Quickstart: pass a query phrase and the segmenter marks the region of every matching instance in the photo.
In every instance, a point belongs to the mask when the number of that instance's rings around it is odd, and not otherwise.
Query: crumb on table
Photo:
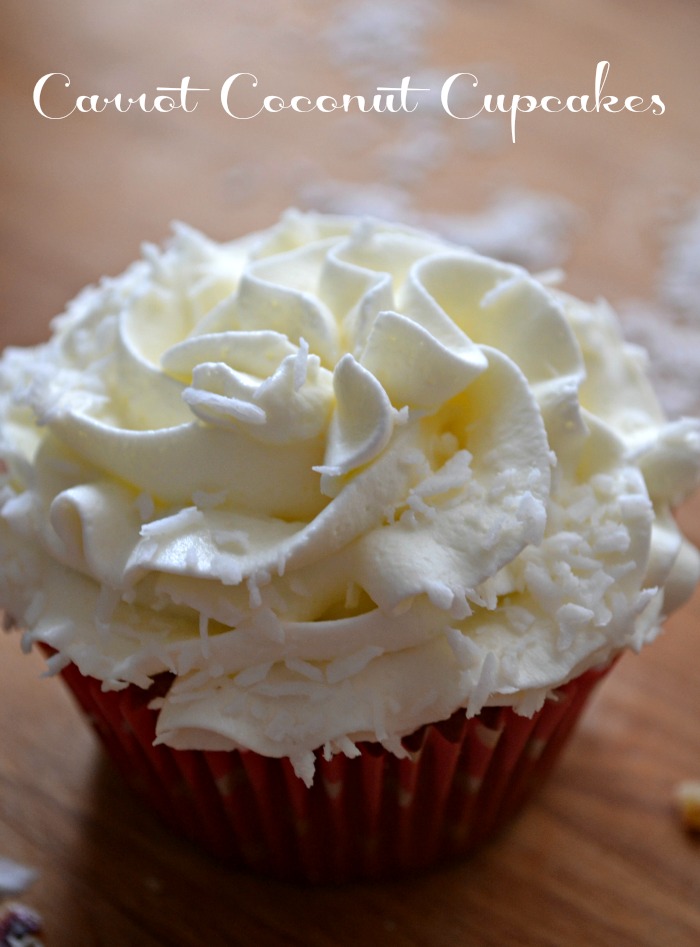
[[[696,780],[692,781],[688,780],[680,783],[677,788],[676,795],[682,819],[684,824],[688,829],[700,831],[700,780]]]

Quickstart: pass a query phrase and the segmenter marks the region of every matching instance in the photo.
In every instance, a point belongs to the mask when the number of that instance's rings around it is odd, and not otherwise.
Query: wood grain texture
[[[544,947],[692,947],[700,942],[700,839],[683,832],[673,807],[673,790],[679,779],[700,777],[700,593],[640,656],[626,656],[600,690],[546,789],[502,836],[466,863],[400,883],[321,890],[300,889],[225,871],[168,834],[123,790],[58,680],[40,680],[42,660],[20,654],[16,635],[0,636],[0,853],[38,868],[41,875],[26,899],[43,914],[52,947],[185,947],[230,945],[333,947],[348,945]],[[342,71],[331,55],[326,8],[311,0],[255,4],[68,0],[64,3],[7,1],[0,47],[0,103],[3,124],[0,191],[0,344],[32,343],[45,338],[48,321],[82,285],[126,266],[144,239],[160,241],[176,217],[223,239],[271,223],[305,185],[325,177],[391,184],[378,156],[396,132],[383,121],[346,123],[343,116],[262,116],[253,123],[235,123],[208,99],[191,115],[85,115],[51,123],[34,112],[30,93],[38,77],[54,69],[70,74],[75,92],[136,93],[192,75],[194,84],[215,87],[233,71],[256,70],[270,91],[292,93],[357,91],[361,82]],[[589,298],[652,297],[665,215],[700,194],[697,37],[700,33],[700,7],[689,0],[544,0],[445,2],[425,38],[426,52],[385,84],[429,64],[445,75],[490,63],[505,92],[587,92],[598,59],[611,61],[610,85],[625,94],[660,92],[668,106],[665,115],[520,116],[517,144],[501,137],[494,147],[479,151],[463,126],[443,126],[451,149],[435,170],[412,183],[411,199],[420,210],[474,212],[502,187],[514,185],[562,194],[584,211],[566,285]],[[687,532],[700,544],[700,498],[679,512]]]

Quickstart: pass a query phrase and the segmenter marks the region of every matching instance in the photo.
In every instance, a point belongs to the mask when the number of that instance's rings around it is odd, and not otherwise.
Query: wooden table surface
[[[693,0],[434,0],[429,4],[258,0],[254,3],[79,0],[5,0],[0,45],[1,171],[0,344],[42,341],[49,320],[82,285],[126,266],[143,240],[161,241],[175,217],[223,239],[272,223],[281,210],[341,181],[424,214],[476,213],[506,186],[560,195],[582,211],[565,285],[586,297],[653,299],[666,221],[700,195],[697,39],[700,35],[700,6]],[[52,947],[189,947],[193,945],[450,945],[567,945],[595,947],[689,947],[700,943],[700,838],[683,831],[673,805],[676,782],[700,776],[700,593],[642,655],[626,657],[601,688],[550,783],[506,833],[468,862],[401,883],[322,890],[300,889],[225,871],[165,832],[124,790],[57,680],[40,680],[41,658],[21,656],[16,635],[0,636],[0,855],[37,867],[39,878],[23,899],[41,912]],[[559,96],[592,91],[595,65],[603,59],[611,63],[606,93],[662,97],[665,114],[519,114],[515,145],[509,139],[508,116],[496,116],[487,129],[434,112],[430,115],[264,114],[249,120],[229,118],[220,105],[217,91],[229,74],[255,72],[263,91],[284,96],[371,92],[378,86],[469,71],[481,76],[484,91]],[[191,85],[209,89],[193,112],[74,114],[58,121],[41,117],[31,101],[35,82],[52,71],[68,75],[70,89],[47,84],[46,109],[67,110],[79,94],[136,95],[192,77]],[[700,497],[679,511],[687,533],[700,545]]]

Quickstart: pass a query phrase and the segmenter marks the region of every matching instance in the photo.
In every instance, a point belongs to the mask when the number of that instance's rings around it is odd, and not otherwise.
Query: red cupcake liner
[[[521,717],[508,707],[487,708],[469,721],[461,709],[445,721],[424,726],[402,742],[410,755],[400,759],[376,743],[359,744],[360,756],[351,759],[339,754],[328,761],[317,751],[315,782],[310,789],[296,776],[288,759],[266,758],[251,751],[182,751],[154,745],[156,713],[147,705],[168,690],[172,678],[162,674],[148,691],[132,686],[117,692],[102,692],[100,681],[84,676],[71,664],[61,673],[125,780],[171,827],[225,862],[279,878],[317,883],[396,877],[464,856],[489,839],[512,818],[550,770],[594,687],[610,668],[592,669],[557,690],[531,718]]]

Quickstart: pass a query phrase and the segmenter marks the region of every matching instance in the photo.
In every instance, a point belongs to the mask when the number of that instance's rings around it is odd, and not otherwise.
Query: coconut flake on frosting
[[[649,386],[638,349],[624,344],[614,315],[605,304],[587,305],[543,285],[522,269],[454,247],[429,234],[374,221],[289,212],[272,230],[223,245],[180,225],[164,250],[151,247],[123,275],[82,293],[55,323],[52,340],[31,350],[8,349],[0,361],[0,596],[25,629],[24,646],[41,640],[55,649],[51,671],[71,662],[109,688],[145,687],[164,670],[174,676],[170,690],[156,702],[158,740],[175,748],[246,749],[291,760],[302,779],[312,781],[314,752],[355,754],[358,741],[373,740],[401,755],[401,737],[462,707],[468,715],[502,703],[531,715],[559,685],[628,647],[637,649],[656,635],[661,618],[690,594],[700,572],[698,554],[681,538],[669,510],[700,480],[700,425],[689,418],[667,424]]]

